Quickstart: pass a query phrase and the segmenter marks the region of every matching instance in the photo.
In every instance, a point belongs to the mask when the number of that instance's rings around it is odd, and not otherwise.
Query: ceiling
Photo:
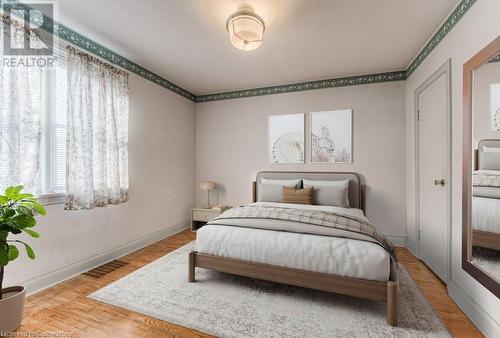
[[[58,21],[197,95],[346,76],[370,74],[405,69],[460,0],[213,0],[60,0]],[[263,45],[256,50],[247,52],[237,50],[230,44],[225,25],[227,17],[244,5],[252,7],[266,22]]]

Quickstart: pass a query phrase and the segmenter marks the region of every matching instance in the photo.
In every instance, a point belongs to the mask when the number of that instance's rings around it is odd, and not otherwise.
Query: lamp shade
[[[205,181],[200,183],[199,188],[202,190],[211,190],[215,189],[216,183],[212,181]]]
[[[247,51],[256,49],[261,45],[265,28],[264,20],[250,10],[241,10],[230,16],[227,20],[226,26],[229,33],[232,45],[238,49]]]

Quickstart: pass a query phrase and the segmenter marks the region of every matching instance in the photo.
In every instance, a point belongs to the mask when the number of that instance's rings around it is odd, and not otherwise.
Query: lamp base
[[[212,209],[213,206],[209,204],[207,205],[200,206],[204,209]]]

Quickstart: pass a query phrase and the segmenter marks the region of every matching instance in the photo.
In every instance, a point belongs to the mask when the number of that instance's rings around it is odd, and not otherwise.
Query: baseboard
[[[408,238],[406,238],[406,242],[405,245],[408,250],[416,257],[418,257],[417,248],[417,244]]]
[[[394,236],[386,235],[386,238],[390,241],[396,246],[399,246],[406,247],[406,241],[407,241],[406,237],[400,236]]]
[[[74,277],[82,273],[126,255],[143,248],[160,240],[171,236],[190,227],[190,222],[187,221],[176,225],[168,227],[140,239],[127,243],[77,262],[46,273],[18,284],[25,287],[29,296],[52,286]]]
[[[470,297],[452,280],[450,280],[447,285],[449,295],[459,306],[484,335],[488,337],[500,337],[500,325],[480,306]]]

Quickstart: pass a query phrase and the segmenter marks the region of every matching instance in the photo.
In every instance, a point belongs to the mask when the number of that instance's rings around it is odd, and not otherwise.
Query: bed
[[[475,152],[475,169],[473,173],[472,221],[472,230],[473,228],[472,240],[473,246],[496,250],[500,250],[500,140],[485,139],[478,142],[478,148]]]
[[[189,253],[188,282],[194,282],[196,267],[319,290],[379,301],[387,302],[387,323],[396,327],[398,322],[397,307],[398,281],[397,276],[397,260],[393,246],[375,231],[364,214],[364,187],[356,173],[268,172],[260,172],[252,186],[252,204],[229,210],[197,231],[196,250]],[[264,180],[297,180],[313,182],[347,182],[346,206],[287,204],[269,200],[264,196],[268,185],[264,184]]]

